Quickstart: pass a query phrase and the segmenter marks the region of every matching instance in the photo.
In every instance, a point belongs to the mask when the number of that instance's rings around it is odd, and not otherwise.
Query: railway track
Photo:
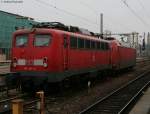
[[[11,111],[11,104],[12,100],[18,99],[23,97],[26,95],[24,94],[19,94],[21,95],[14,96],[10,98],[6,98],[2,100],[0,100],[0,114],[6,114]]]
[[[12,100],[19,99],[23,99],[24,101],[24,105],[23,106],[25,110],[24,111],[25,113],[36,109],[37,105],[37,102],[40,100],[36,98],[28,98],[30,97],[26,94],[20,94],[20,95],[10,98],[5,99],[0,101],[0,114],[11,114],[12,108]]]
[[[136,66],[141,64],[145,64],[150,62],[150,59],[148,58],[144,58],[146,59],[138,60],[137,58],[136,62]]]
[[[138,97],[142,94],[142,91],[148,87],[150,83],[150,73],[148,72],[146,72],[135,79],[126,84],[113,92],[108,95],[102,99],[99,100],[82,111],[78,114],[122,114],[126,113],[127,114],[127,112],[136,101]]]
[[[33,114],[33,113],[36,114],[37,113],[38,114],[39,112],[39,107],[37,106],[39,101],[41,100],[39,99],[35,98],[37,99],[32,99],[24,103],[23,107],[24,111],[23,109],[23,114],[28,114],[32,113]]]

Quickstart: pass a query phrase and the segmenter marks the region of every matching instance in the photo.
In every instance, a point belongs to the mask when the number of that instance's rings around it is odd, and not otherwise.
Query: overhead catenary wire
[[[76,21],[79,21],[80,22],[82,21],[82,24],[87,25],[94,27],[94,28],[97,28],[97,26],[96,26],[97,24],[94,24],[93,23],[91,24],[90,22],[86,21],[85,20],[81,19],[78,17],[78,19]],[[48,12],[48,16],[50,12],[49,11],[52,11],[52,9],[50,9],[50,7],[45,7],[45,6],[48,6],[48,5],[42,4],[43,3],[37,2],[36,0],[33,1],[36,3],[36,5],[37,5],[41,7],[42,5],[43,9],[48,9],[48,10],[44,10]],[[59,13],[55,13],[56,15],[58,15],[57,20],[59,18],[59,19],[62,19],[60,18],[61,17]],[[59,20],[60,21],[63,22],[63,20]],[[41,19],[38,19],[38,20],[41,20]],[[52,17],[52,15],[50,15]],[[55,10],[58,11],[58,10]],[[35,4],[34,4],[35,5]],[[43,6],[44,6],[44,7]],[[53,18],[54,18],[54,17]],[[72,24],[72,23],[71,24]]]
[[[97,25],[97,23],[90,20],[86,18],[79,15],[73,13],[65,10],[57,7],[49,3],[39,0],[34,0],[42,4],[46,5],[55,9],[59,11],[72,16],[77,17],[85,21],[94,25]]]
[[[149,28],[148,25],[149,25],[147,22],[146,23],[144,19],[137,14],[134,10],[135,9],[132,9],[129,5],[126,0],[121,0],[126,7],[131,11],[133,15],[137,17],[147,28]]]
[[[96,15],[99,15],[100,13],[101,12],[92,7],[88,4],[82,1],[80,1],[80,4],[87,8],[91,11]],[[130,28],[126,26],[121,23],[118,24],[118,20],[117,22],[113,20],[111,19],[113,18],[108,17],[110,16],[104,15],[108,18],[105,19],[110,18],[108,20],[112,22],[110,23],[116,23],[115,26],[117,23],[119,29],[119,25],[121,27],[125,27],[123,28],[127,29],[131,31],[135,31]]]
[[[142,0],[136,0],[140,3],[139,4],[141,7],[145,12],[144,12],[149,19],[150,19],[150,17],[149,13],[146,9],[141,1]]]
[[[42,9],[45,9],[45,6],[41,5],[39,2],[35,1],[34,4],[35,2],[37,6],[42,7],[44,8]],[[42,22],[44,20],[39,19],[41,18],[36,18],[37,20]],[[48,14],[50,12],[47,10],[45,10]],[[49,14],[48,16],[52,18],[51,14],[50,16]],[[56,13],[56,15],[57,15],[57,14]],[[45,16],[45,18],[46,18],[46,17]]]
[[[89,10],[90,8],[90,12],[91,11],[97,15],[98,13],[98,11],[97,11],[88,4],[82,1],[80,1],[81,5],[82,5],[88,8]]]

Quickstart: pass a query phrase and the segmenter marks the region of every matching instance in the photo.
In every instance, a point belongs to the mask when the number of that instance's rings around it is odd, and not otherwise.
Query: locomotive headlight
[[[13,67],[16,67],[17,65],[17,58],[15,58],[17,57],[13,58]]]
[[[43,60],[43,66],[46,67],[49,65],[47,63],[48,61],[47,57],[44,57]]]
[[[46,67],[48,66],[47,63],[43,63],[43,66]]]

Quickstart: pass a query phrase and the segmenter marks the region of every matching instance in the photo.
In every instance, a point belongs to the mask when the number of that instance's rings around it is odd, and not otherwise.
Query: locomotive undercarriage
[[[103,76],[111,75],[116,74],[116,71],[106,68],[108,69],[88,69],[80,71],[66,71],[62,73],[57,73],[39,72],[21,72],[14,76],[16,79],[16,85],[24,91],[37,92],[35,91],[43,90],[47,92],[54,87],[56,89],[61,88],[61,86],[66,86],[64,85],[71,84],[73,82],[82,83],[83,79],[85,83],[96,78],[96,79],[103,78]]]
[[[74,71],[68,71],[61,73],[54,73],[38,72],[19,72],[12,77],[15,77],[16,86],[20,89],[25,92],[27,91],[34,92],[40,90],[48,91],[52,86],[59,88],[60,87],[63,85],[69,84],[76,81],[80,83],[80,80],[88,80],[96,77],[98,73],[98,70],[94,69],[90,70]],[[100,70],[101,73],[105,71],[104,70]]]

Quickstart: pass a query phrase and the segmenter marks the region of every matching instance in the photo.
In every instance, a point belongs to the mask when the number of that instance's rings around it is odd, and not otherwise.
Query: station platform
[[[129,113],[130,114],[150,114],[150,86],[147,90],[137,103]]]

